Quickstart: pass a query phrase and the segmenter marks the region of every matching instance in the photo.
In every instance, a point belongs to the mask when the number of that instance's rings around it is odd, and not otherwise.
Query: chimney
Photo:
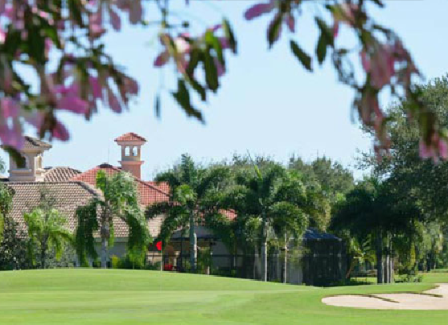
[[[115,139],[118,145],[121,146],[121,159],[120,163],[123,170],[129,172],[137,178],[141,180],[141,165],[145,162],[141,160],[141,146],[147,142],[146,139],[134,133],[130,132],[123,135]]]
[[[9,181],[14,182],[43,182],[45,170],[43,167],[43,153],[53,147],[49,144],[36,138],[25,136],[25,140],[23,148],[19,152],[22,159],[15,158],[10,155]]]

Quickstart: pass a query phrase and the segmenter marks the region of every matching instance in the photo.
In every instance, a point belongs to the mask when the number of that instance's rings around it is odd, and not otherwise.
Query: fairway
[[[322,304],[321,300],[324,296],[342,294],[360,294],[421,291],[432,288],[434,282],[448,282],[447,274],[430,274],[424,277],[425,283],[413,284],[377,285],[327,288],[326,289],[311,287],[286,285],[245,280],[164,272],[120,270],[67,269],[63,270],[47,270],[0,272],[0,324],[187,324],[352,324],[445,324],[448,317],[448,311],[419,311],[367,310],[335,307]]]

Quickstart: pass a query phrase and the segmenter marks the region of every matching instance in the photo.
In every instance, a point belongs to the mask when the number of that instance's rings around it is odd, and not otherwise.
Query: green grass
[[[96,324],[211,324],[215,325],[230,324],[295,324],[314,325],[327,324],[338,325],[355,324],[359,325],[378,324],[447,324],[448,311],[382,311],[332,307],[321,303],[322,296],[344,294],[364,294],[398,292],[421,291],[431,288],[435,282],[448,282],[448,274],[438,273],[427,274],[424,278],[425,283],[385,285],[381,286],[373,285],[329,288],[325,289],[312,287],[286,285],[245,280],[162,272],[119,270],[70,269],[61,270],[0,272],[0,324]]]

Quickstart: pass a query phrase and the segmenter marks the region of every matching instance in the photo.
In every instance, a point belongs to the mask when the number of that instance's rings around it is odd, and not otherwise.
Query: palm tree
[[[28,234],[30,239],[29,243],[30,247],[29,251],[33,260],[34,260],[34,250],[36,246],[40,251],[39,257],[41,268],[45,269],[47,254],[49,249],[54,249],[56,253],[56,258],[59,259],[62,253],[65,244],[71,242],[72,238],[70,231],[66,228],[67,220],[59,211],[53,208],[48,209],[36,208],[29,213],[25,213],[24,217],[28,230]]]
[[[223,167],[215,166],[208,168],[204,168],[195,164],[190,155],[182,155],[180,164],[156,177],[157,182],[165,182],[169,185],[170,191],[170,201],[157,203],[147,208],[146,213],[146,218],[151,219],[161,215],[165,216],[158,239],[166,243],[175,231],[188,227],[189,231],[190,253],[190,261],[191,271],[195,272],[197,268],[197,246],[196,225],[199,223],[205,223],[213,216],[220,215],[220,202],[224,196],[223,192],[229,179],[229,170]]]
[[[127,245],[129,259],[134,263],[142,263],[146,254],[147,246],[151,239],[143,212],[138,202],[137,188],[133,177],[130,173],[120,172],[108,177],[104,171],[98,171],[96,182],[96,187],[102,191],[103,196],[91,200],[88,204],[77,209],[78,225],[75,236],[75,243],[78,257],[82,265],[88,265],[87,256],[97,260],[98,255],[95,249],[95,242],[94,235],[99,229],[101,240],[101,267],[106,269],[107,265],[108,248],[114,244],[114,221],[117,217],[127,224],[129,231]]]
[[[243,218],[258,219],[261,225],[260,229],[261,233],[260,238],[261,244],[262,274],[261,279],[267,282],[267,257],[268,235],[272,230],[286,239],[284,243],[285,252],[284,269],[286,273],[286,263],[287,247],[290,237],[293,236],[298,239],[302,234],[306,227],[308,219],[303,210],[305,203],[305,195],[303,186],[298,179],[291,176],[283,167],[276,164],[270,164],[261,171],[255,164],[253,173],[249,170],[244,170],[239,173],[236,178],[237,187],[235,191],[232,195],[234,199],[234,206],[239,218]],[[284,272],[284,280],[286,280],[286,276]]]

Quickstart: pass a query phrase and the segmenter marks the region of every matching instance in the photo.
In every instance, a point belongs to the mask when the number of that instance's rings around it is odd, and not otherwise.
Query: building
[[[141,178],[142,152],[146,139],[134,133],[127,133],[115,139],[121,151],[120,167],[104,163],[83,172],[69,167],[44,167],[44,154],[53,147],[49,144],[33,137],[26,137],[24,146],[20,153],[22,160],[10,159],[9,177],[2,180],[15,192],[11,214],[22,230],[26,230],[23,215],[39,205],[43,193],[47,193],[54,198],[55,206],[68,220],[68,228],[73,232],[77,227],[76,210],[79,206],[85,205],[93,198],[101,197],[102,193],[95,186],[97,173],[101,170],[110,175],[124,171],[132,174],[137,185],[139,201],[143,209],[152,204],[169,200],[169,187],[165,184],[158,184]],[[288,282],[297,284],[301,283],[320,285],[336,282],[343,278],[345,257],[341,240],[335,236],[321,233],[313,229],[308,229],[303,238],[303,243],[298,251],[292,255],[288,264]],[[223,243],[210,229],[197,225],[198,246],[210,255],[209,260],[212,268],[217,269],[222,273],[247,278],[259,278],[260,261],[257,255],[241,252],[231,255]],[[172,242],[165,247],[164,263],[173,265],[179,271],[185,270],[189,257],[189,240],[187,232],[181,229],[172,236]],[[114,221],[115,243],[109,250],[109,259],[112,255],[125,256],[128,231],[126,224],[118,218]],[[280,280],[282,273],[281,252],[273,253],[270,258],[268,274],[271,280]],[[163,219],[163,215],[147,222],[152,237],[158,236]],[[147,257],[153,262],[163,260],[159,253],[152,247]],[[234,219],[237,215],[232,211],[223,211],[229,219]],[[98,235],[98,251],[101,249]]]
[[[44,167],[44,154],[53,147],[49,144],[33,137],[25,137],[25,144],[21,152],[22,160],[18,161],[10,157],[9,177],[1,179],[14,191],[13,204],[11,215],[22,230],[26,230],[23,214],[29,212],[38,205],[43,192],[47,193],[54,198],[56,208],[68,218],[68,226],[71,231],[76,230],[76,209],[87,203],[93,198],[102,196],[102,192],[95,188],[96,175],[101,169],[109,175],[125,171],[133,175],[137,184],[139,199],[143,209],[147,206],[156,202],[169,200],[169,190],[165,184],[158,185],[150,181],[141,180],[141,167],[144,162],[141,158],[141,147],[147,142],[144,138],[134,133],[127,133],[114,140],[121,149],[121,155],[120,166],[113,166],[109,164],[101,164],[84,172],[79,171],[70,167]],[[114,222],[115,236],[115,246],[109,250],[110,255],[124,256],[126,249],[126,244],[128,231],[125,223],[118,219]],[[163,216],[148,222],[149,231],[153,237],[158,235]]]

